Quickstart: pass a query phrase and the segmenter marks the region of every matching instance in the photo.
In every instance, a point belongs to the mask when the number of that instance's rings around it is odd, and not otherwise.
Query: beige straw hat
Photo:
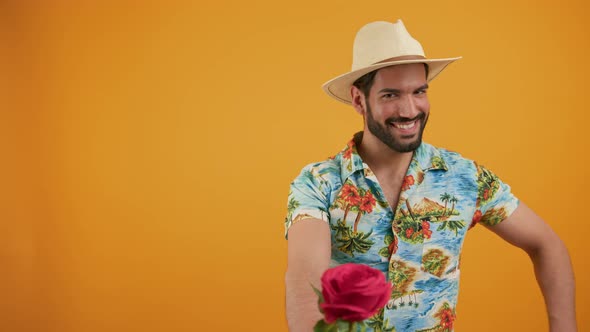
[[[427,59],[421,44],[408,33],[402,21],[400,19],[395,23],[380,21],[367,24],[358,31],[354,41],[352,70],[327,82],[323,86],[324,91],[330,96],[349,105],[351,101],[350,87],[357,79],[370,72],[388,66],[413,63],[425,63],[429,66],[427,81],[431,81],[448,65],[461,57],[438,59]]]

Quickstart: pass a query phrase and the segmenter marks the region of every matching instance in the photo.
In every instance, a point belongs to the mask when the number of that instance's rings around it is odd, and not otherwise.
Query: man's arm
[[[516,210],[506,219],[502,222],[489,228],[506,241],[524,250],[530,257],[533,263],[536,277],[544,297],[549,318],[550,332],[564,332],[577,331],[575,312],[575,287],[573,271],[569,255],[564,244],[553,230],[538,216],[529,208],[521,202]]]
[[[291,226],[288,233],[288,263],[286,275],[286,310],[289,332],[311,332],[315,323],[323,317],[318,308],[318,299],[311,286],[312,283],[316,288],[321,289],[320,277],[329,266],[331,254],[331,248],[330,231],[327,223],[322,220],[311,218],[299,221]]]

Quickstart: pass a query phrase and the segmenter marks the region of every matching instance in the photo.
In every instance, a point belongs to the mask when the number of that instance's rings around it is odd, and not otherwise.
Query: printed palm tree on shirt
[[[362,197],[358,206],[357,207],[358,212],[354,222],[353,233],[357,233],[357,229],[359,221],[361,216],[366,213],[371,213],[376,204],[376,200],[370,191],[367,190],[367,191],[363,193]]]
[[[358,188],[351,183],[347,181],[343,186],[336,200],[336,206],[344,210],[344,215],[342,220],[345,222],[349,212],[359,204],[361,199]]]
[[[443,217],[446,213],[447,209],[447,204],[450,199],[451,199],[451,195],[445,192],[446,193],[441,194],[440,197],[441,201],[445,203],[444,210],[442,215]]]
[[[294,210],[298,208],[300,205],[300,203],[292,197],[289,199],[288,206],[288,220],[291,220]]]
[[[462,220],[446,220],[442,222],[442,224],[436,230],[441,231],[447,229],[454,231],[456,236],[458,235],[458,231],[463,228],[465,227],[465,222]]]
[[[377,201],[369,190],[365,190],[357,187],[350,182],[346,182],[338,195],[336,205],[344,210],[344,216],[337,224],[331,227],[336,232],[335,236],[339,250],[354,257],[355,252],[365,253],[371,248],[374,243],[370,238],[372,230],[367,233],[357,231],[362,214],[371,213],[376,205]],[[346,219],[350,211],[357,213],[352,227],[346,224]]]
[[[377,201],[371,192],[371,191],[356,187],[355,185],[350,182],[346,182],[339,193],[334,205],[344,210],[344,215],[342,220],[346,221],[347,217],[350,212],[357,212],[354,224],[353,231],[356,232],[360,221],[360,217],[364,214],[372,212],[377,203]]]
[[[478,177],[477,181],[478,187],[478,199],[480,202],[480,204],[486,203],[492,199],[500,187],[499,180],[497,176],[493,173],[482,166],[477,165],[478,171]]]
[[[459,202],[458,201],[458,200],[455,196],[451,196],[453,197],[450,197],[449,202],[453,203],[452,204],[451,211],[450,209],[449,215],[452,215],[454,211],[455,206],[455,203]]]
[[[353,233],[351,226],[347,225],[345,221],[341,219],[336,224],[329,227],[334,231],[334,235],[339,246],[338,249],[343,252],[347,253],[353,257],[355,252],[359,252],[364,253],[368,251],[373,243],[371,240],[368,240],[368,236],[371,236],[371,231],[367,234],[362,233]]]
[[[459,230],[465,227],[465,222],[462,220],[444,220],[440,226],[436,229],[439,231],[447,229],[454,231],[457,237]],[[455,210],[456,203],[458,203],[458,198],[453,195],[446,193],[440,195],[441,200],[445,202],[445,211],[447,211],[447,202],[451,202],[452,206],[448,211],[445,216],[445,212],[441,216],[449,217],[456,213]]]
[[[335,224],[337,225],[332,225],[330,228],[335,231],[334,237],[338,238],[350,237],[351,233],[350,226],[347,226],[344,220],[340,220]]]
[[[337,239],[338,245],[338,249],[343,252],[348,254],[354,257],[355,252],[366,253],[371,248],[374,243],[370,238],[372,230],[365,234],[364,232],[352,233],[350,231],[350,226],[348,226],[349,231],[349,235]]]
[[[391,326],[392,327],[387,327],[389,324],[389,319],[385,319],[385,321],[383,320],[384,314],[384,309],[382,308],[378,313],[371,317],[365,322],[366,326],[373,329],[373,331],[378,332],[395,332],[395,327]],[[361,329],[364,327],[363,325]]]

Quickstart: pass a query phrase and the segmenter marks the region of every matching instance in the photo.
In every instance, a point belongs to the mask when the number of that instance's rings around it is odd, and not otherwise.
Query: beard
[[[369,103],[366,103],[367,111],[367,123],[368,129],[371,133],[392,150],[399,153],[413,152],[415,150],[421,145],[423,132],[428,119],[424,112],[420,112],[420,114],[414,118],[394,117],[387,118],[384,125],[380,124],[373,118],[371,109]],[[390,129],[391,123],[398,122],[408,122],[420,119],[420,129],[414,140],[409,142],[403,142],[392,134]],[[412,136],[401,136],[402,139],[408,139]]]

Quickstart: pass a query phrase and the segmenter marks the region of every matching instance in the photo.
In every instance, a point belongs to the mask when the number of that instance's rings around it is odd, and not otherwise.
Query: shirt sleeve
[[[480,165],[476,165],[478,174],[477,183],[478,191],[477,196],[476,211],[473,220],[474,224],[478,222],[488,226],[493,226],[503,221],[514,212],[520,202],[512,193],[509,185],[503,182],[491,171]]]
[[[295,223],[301,220],[312,218],[316,218],[328,222],[329,218],[329,208],[328,195],[329,189],[327,184],[317,173],[313,172],[313,166],[306,166],[291,184],[288,199],[287,216],[285,222],[285,236],[287,239],[289,228]]]

